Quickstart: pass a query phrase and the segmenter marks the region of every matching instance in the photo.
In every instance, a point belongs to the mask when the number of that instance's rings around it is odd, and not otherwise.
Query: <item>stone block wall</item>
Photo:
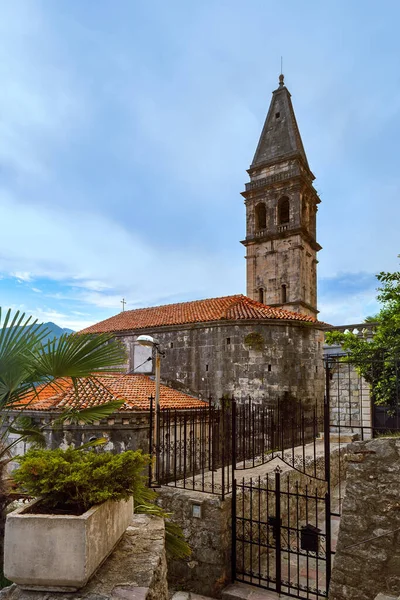
[[[364,439],[372,437],[372,412],[370,386],[351,364],[338,362],[332,366],[331,370],[330,385],[330,403],[332,431],[340,430],[342,434],[344,431],[353,429],[356,433],[359,428],[364,427],[363,431]]]
[[[145,452],[149,452],[149,411],[137,411],[130,413],[117,413],[111,417],[90,425],[78,425],[64,424],[62,428],[51,427],[51,423],[59,414],[52,414],[48,412],[30,411],[26,410],[23,415],[31,417],[38,426],[43,427],[47,448],[53,449],[61,447],[65,448],[71,445],[76,447],[88,442],[94,438],[105,438],[109,441],[102,448],[116,453],[131,450],[141,449]],[[14,447],[14,454],[24,454],[29,446],[26,442],[22,441]],[[10,434],[10,440],[14,437]]]
[[[337,547],[333,568],[329,597],[330,600],[373,600],[379,592],[396,595],[400,595],[400,438],[380,438],[367,441],[353,443],[347,447],[348,466],[346,492],[344,500]]]
[[[157,337],[166,353],[161,363],[161,378],[168,385],[195,394],[204,399],[211,397],[216,403],[224,396],[234,396],[238,401],[247,402],[250,395],[254,402],[274,404],[280,398],[287,396],[305,404],[323,400],[324,374],[322,358],[323,332],[308,323],[280,323],[266,324],[245,321],[229,323],[199,324],[176,327],[162,327],[146,332]],[[135,356],[141,347],[137,344],[135,332],[120,335],[126,345],[130,359],[128,367],[140,373],[140,360]],[[257,344],[250,342],[255,337],[259,340]]]
[[[192,549],[192,555],[189,560],[168,560],[168,579],[174,587],[183,589],[214,597],[219,597],[221,591],[231,579],[231,497],[221,501],[218,496],[181,489],[170,488],[164,486],[159,491],[158,503],[167,511],[173,513],[173,520],[181,526],[186,540]],[[193,516],[193,506],[200,507],[200,516]]]

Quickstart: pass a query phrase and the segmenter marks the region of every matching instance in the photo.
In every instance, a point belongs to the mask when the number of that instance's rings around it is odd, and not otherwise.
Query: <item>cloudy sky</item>
[[[244,248],[238,242],[245,237],[244,205],[241,194],[278,75],[283,54],[285,80],[292,97],[303,140],[322,201],[318,215],[318,240],[323,247],[319,255],[319,317],[335,324],[358,322],[375,311],[376,272],[398,268],[400,208],[399,140],[400,136],[399,4],[397,0],[329,1],[215,0],[12,0],[0,1],[0,306],[21,308],[42,320],[77,329],[119,312],[123,296],[129,308],[245,292]]]

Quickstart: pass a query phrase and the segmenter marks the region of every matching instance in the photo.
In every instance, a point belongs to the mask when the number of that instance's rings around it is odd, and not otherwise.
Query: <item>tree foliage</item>
[[[140,493],[145,484],[144,468],[150,464],[150,457],[139,451],[128,451],[117,454],[112,454],[108,452],[82,451],[71,448],[64,449],[47,450],[31,449],[23,456],[16,458],[20,466],[13,473],[13,478],[23,491],[34,497],[43,497],[42,504],[49,508],[66,507],[84,511],[94,505],[109,500],[125,500]]]
[[[66,334],[57,339],[48,340],[48,330],[20,311],[3,311],[0,307],[0,514],[10,501],[6,465],[11,459],[11,451],[22,441],[26,441],[37,446],[44,445],[44,438],[41,431],[25,413],[37,398],[38,388],[51,387],[56,394],[64,378],[71,378],[77,394],[79,378],[89,379],[96,386],[102,386],[97,375],[119,370],[125,359],[125,352],[122,346],[108,335],[88,335]],[[67,418],[72,422],[89,424],[113,413],[119,408],[122,402],[116,401],[78,411],[70,409],[59,415],[58,420],[60,424]]]
[[[372,387],[372,398],[375,403],[395,406],[399,401],[400,339],[400,272],[389,273],[381,272],[376,276],[381,285],[378,290],[377,300],[381,303],[381,309],[375,317],[368,317],[365,322],[376,323],[372,338],[367,336],[360,336],[351,332],[344,333],[336,331],[326,333],[326,340],[328,344],[340,344],[348,356],[342,360],[353,363],[360,373]]]

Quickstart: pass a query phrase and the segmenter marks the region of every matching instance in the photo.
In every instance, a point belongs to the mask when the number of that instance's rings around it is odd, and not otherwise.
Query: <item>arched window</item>
[[[282,284],[281,287],[281,301],[282,303],[286,303],[287,301],[287,286],[286,284]]]
[[[259,288],[258,293],[258,300],[260,303],[264,303],[264,290],[263,288]]]
[[[290,218],[290,205],[289,200],[287,197],[283,197],[279,200],[278,209],[278,224],[284,224],[289,222]]]
[[[266,228],[266,210],[265,203],[260,203],[256,205],[255,210],[255,230],[258,231]]]

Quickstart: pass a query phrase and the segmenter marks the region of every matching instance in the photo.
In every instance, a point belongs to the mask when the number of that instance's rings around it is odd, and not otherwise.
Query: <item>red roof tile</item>
[[[300,321],[314,323],[319,322],[313,317],[279,308],[272,307],[262,304],[243,295],[237,295],[187,302],[125,311],[89,327],[79,333],[92,333],[115,332],[149,328],[153,329],[162,326],[209,322],[221,320],[237,320],[244,319]]]
[[[77,379],[77,394],[71,379],[60,379],[50,385],[42,385],[37,390],[36,396],[33,394],[24,400],[25,404],[29,403],[29,410],[41,411],[58,410],[69,408],[81,409],[103,404],[115,400],[125,400],[119,411],[150,410],[150,396],[155,396],[155,381],[148,376],[139,374],[112,374],[96,377],[98,383],[89,379]],[[161,384],[160,389],[160,409],[171,408],[184,409],[205,407],[206,403],[194,397]]]

